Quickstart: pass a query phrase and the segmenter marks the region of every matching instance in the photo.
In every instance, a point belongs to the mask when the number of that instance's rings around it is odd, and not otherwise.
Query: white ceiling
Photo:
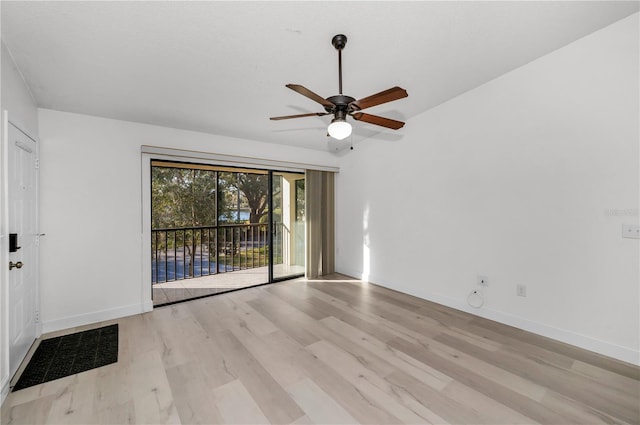
[[[410,97],[366,110],[371,113],[407,121],[411,117],[640,10],[638,1],[434,2],[264,2],[92,2],[25,2],[1,1],[2,39],[13,55],[40,107],[323,150],[328,149],[326,130],[330,117],[315,117],[284,121],[269,121],[270,116],[322,111],[322,106],[284,87],[288,83],[302,84],[325,98],[338,93],[337,54],[330,42],[333,35],[344,32],[349,40],[343,54],[344,93],[358,99],[396,85],[406,88]],[[354,123],[353,143],[367,137],[395,140],[402,137],[403,129],[394,132],[364,123]]]

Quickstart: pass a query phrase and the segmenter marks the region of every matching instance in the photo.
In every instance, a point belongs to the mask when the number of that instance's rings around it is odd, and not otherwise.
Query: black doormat
[[[78,373],[117,362],[118,352],[118,324],[48,339],[42,341],[12,391],[18,390]]]

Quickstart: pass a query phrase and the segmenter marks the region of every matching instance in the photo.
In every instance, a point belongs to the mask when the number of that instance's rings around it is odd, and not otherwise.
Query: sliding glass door
[[[272,221],[273,259],[272,264],[273,272],[272,279],[277,280],[305,274],[305,267],[304,259],[305,245],[305,197],[304,190],[305,174],[277,172],[272,172]]]
[[[161,305],[257,285],[304,274],[304,174],[287,173],[242,168],[160,161],[152,161],[151,173],[152,213],[151,223],[152,283],[154,305]]]

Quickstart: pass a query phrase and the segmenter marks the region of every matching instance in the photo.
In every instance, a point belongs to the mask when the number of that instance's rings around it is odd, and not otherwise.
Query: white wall
[[[353,276],[368,276],[372,282],[501,321],[639,365],[639,240],[621,238],[622,223],[638,223],[639,191],[639,73],[638,13],[409,120],[398,142],[368,140],[357,145],[354,151],[341,158],[337,186],[337,270]],[[479,274],[489,276],[484,308],[474,311],[465,301]],[[516,284],[526,284],[528,297],[516,297]]]
[[[9,110],[9,119],[20,128],[34,138],[38,136],[38,122],[37,105],[25,83],[9,52],[4,43],[0,43],[1,47],[1,93],[2,110]]]
[[[33,138],[37,139],[38,122],[37,107],[9,53],[4,44],[0,42],[1,81],[0,86],[0,111],[8,110],[10,120]],[[0,389],[2,401],[6,395],[10,378],[9,371],[8,313],[7,287],[8,270],[4,265],[8,264],[8,241],[6,236],[9,232],[8,225],[7,195],[5,191],[5,154],[0,148],[0,162],[2,170],[0,174],[0,247],[0,264],[4,266],[0,268]],[[0,126],[0,135],[4,135],[5,130],[3,120]]]
[[[42,232],[47,234],[41,240],[41,316],[45,332],[140,312],[150,300],[144,299],[142,285],[142,236],[141,145],[146,145],[295,162],[334,166],[337,160],[327,153],[135,123],[41,109],[39,113],[41,146],[40,157],[41,202],[40,219]]]

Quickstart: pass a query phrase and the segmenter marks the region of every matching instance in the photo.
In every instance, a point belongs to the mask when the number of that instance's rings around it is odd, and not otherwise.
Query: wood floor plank
[[[425,423],[427,419],[403,405],[398,394],[390,383],[361,363],[356,357],[326,341],[322,340],[305,348],[341,375],[365,396],[397,418],[403,423]]]
[[[338,332],[336,332],[325,326],[321,321],[309,328],[315,335],[324,340],[329,341],[339,346],[380,375],[385,376],[394,370],[394,366],[349,338]]]
[[[483,419],[483,423],[492,424],[530,424],[535,423],[531,418],[524,415],[515,410],[508,407],[495,399],[484,394],[466,385],[454,380],[451,384],[444,388],[443,394],[457,400],[464,400],[465,404],[475,407],[479,414]]]
[[[234,316],[234,312],[229,303],[225,302],[225,296],[215,296],[217,297],[205,298],[186,303],[191,314],[202,328],[208,333],[217,332],[221,332],[228,330],[224,320]]]
[[[53,402],[47,418],[47,422],[52,423],[87,424],[96,423],[97,419],[93,414],[95,410],[94,401],[94,394],[92,390],[98,370],[94,369],[81,374],[77,374],[72,385],[64,392],[58,395]]]
[[[303,345],[308,345],[318,341],[320,339],[311,333],[302,325],[312,323],[312,318],[290,306],[287,306],[283,303],[274,302],[273,296],[269,296],[259,300],[249,301],[248,304],[257,311],[273,323],[280,329],[287,333],[293,338]]]
[[[396,368],[401,370],[417,378],[426,384],[440,391],[449,384],[452,380],[451,378],[437,370],[414,359],[401,351],[395,349],[372,336],[333,317],[329,317],[322,320],[323,324],[337,333],[341,334],[360,345],[372,353],[385,360]]]
[[[181,364],[186,363],[196,355],[197,348],[199,344],[207,341],[207,334],[192,314],[187,306],[179,305],[181,306],[171,306],[167,308],[160,308],[163,312],[162,319],[156,322],[154,327],[161,340],[163,348],[161,353],[164,364],[168,368]]]
[[[610,371],[630,378],[636,380],[640,380],[640,368],[633,365],[576,347],[519,329],[494,322],[480,319],[474,319],[475,324],[481,323],[481,326],[495,328],[500,333],[515,339],[521,340],[530,344],[545,348],[557,354],[560,354],[575,360],[579,360]]]
[[[342,375],[336,372],[329,367],[316,356],[305,350],[299,350],[292,359],[293,365],[305,371],[311,380],[334,399],[360,423],[372,424],[379,423],[398,424],[400,420],[387,412],[384,408],[367,397],[347,381]]]
[[[390,341],[389,344],[422,362],[441,371],[457,381],[493,399],[539,423],[552,424],[562,423],[563,419],[560,415],[529,398],[522,395],[492,380],[486,378],[469,369],[464,368],[446,358],[439,356],[423,346],[409,343],[401,339]]]
[[[302,417],[291,423],[291,425],[314,425],[314,422],[306,415],[302,416]],[[295,400],[295,395],[294,398]]]
[[[216,387],[202,372],[202,368],[200,364],[195,362],[191,362],[167,369],[167,377],[174,397],[174,401],[181,423],[188,424],[223,423],[223,418],[216,406],[214,397],[210,389]]]
[[[222,423],[231,424],[269,424],[271,423],[260,409],[247,390],[238,379],[212,390],[216,406],[222,416]]]
[[[37,425],[46,424],[53,402],[57,399],[58,395],[54,394],[50,394],[21,403],[11,404],[3,403],[0,421],[2,425],[24,424]]]
[[[268,292],[290,303],[294,302],[296,308],[315,320],[320,320],[331,315],[337,310],[330,305],[323,306],[326,308],[320,308],[308,301],[313,295],[308,296],[303,299],[299,299],[292,291],[289,291],[287,287],[280,286],[278,287],[268,288]]]
[[[640,422],[640,411],[634,394],[628,394],[612,389],[608,389],[598,383],[549,364],[541,364],[506,351],[489,352],[466,342],[447,335],[439,335],[436,340],[495,365],[540,385],[553,388],[556,392],[595,408],[606,414],[618,417],[624,421],[632,423]]]
[[[440,343],[435,340],[430,340],[424,343],[428,346],[425,349],[429,350],[441,357],[446,359],[465,369],[467,369],[487,379],[495,382],[509,389],[535,401],[540,402],[544,397],[547,392],[546,388],[505,370],[466,354],[447,345]]]
[[[290,338],[288,338],[280,331],[276,331],[268,335],[260,336],[253,334],[247,327],[235,326],[230,330],[233,334],[251,354],[269,373],[278,384],[283,388],[302,379],[306,376],[303,372],[291,365],[290,354],[302,348],[299,344]]]
[[[625,375],[614,372],[609,369],[603,369],[594,365],[577,360],[574,360],[571,370],[601,384],[614,388],[618,388],[626,393],[634,395],[640,402],[640,381],[632,379]]]
[[[462,401],[455,400],[440,391],[436,390],[402,371],[398,370],[386,377],[389,382],[394,385],[397,391],[402,392],[405,397],[413,399],[429,410],[434,412],[437,416],[443,418],[444,423],[457,424],[478,424],[485,423],[479,409],[468,406]]]
[[[578,424],[605,424],[618,425],[627,424],[631,425],[631,423],[623,421],[618,418],[614,418],[588,405],[579,402],[554,391],[548,390],[541,402],[545,406],[562,415],[565,419],[565,423]]]
[[[462,327],[474,318],[474,316],[460,311],[442,307],[438,305],[407,294],[403,294],[399,292],[373,284],[368,284],[364,285],[351,285],[351,288],[366,287],[368,292],[372,294],[371,298],[377,301],[382,301],[387,304],[391,304],[406,310],[412,311],[428,317],[442,324],[450,326]]]
[[[43,399],[50,395],[60,394],[69,388],[74,383],[77,376],[73,375],[45,383],[46,384],[29,387],[19,391],[10,393],[2,406],[3,414],[8,408],[40,399]]]
[[[574,363],[574,359],[561,354],[550,351],[540,346],[510,336],[494,331],[492,325],[479,326],[477,321],[471,321],[465,329],[481,338],[498,343],[512,351],[516,352],[535,361],[541,362],[550,363],[562,368],[570,369]]]
[[[321,291],[338,296],[342,296],[352,300],[353,303],[358,305],[358,309],[364,309],[373,313],[379,317],[393,323],[399,324],[405,328],[424,336],[433,337],[443,332],[448,333],[461,338],[490,350],[496,350],[500,348],[500,344],[480,337],[474,334],[461,329],[446,325],[428,315],[423,314],[426,310],[417,309],[409,304],[407,308],[392,304],[375,295],[360,299],[357,290],[352,286],[344,285],[343,289],[334,285],[326,288],[322,288]],[[456,317],[455,314],[450,314],[446,317]]]
[[[131,361],[127,368],[127,380],[124,384],[134,403],[135,413],[135,422],[142,424],[180,424],[179,416],[173,400],[173,394],[167,378],[165,366],[160,352],[153,350],[142,354]]]
[[[443,308],[432,303],[420,303],[418,298],[408,296],[412,302],[403,303],[395,301],[402,294],[374,285],[368,285],[376,295],[369,298],[369,302],[382,310],[393,323],[410,323],[408,327],[418,332],[424,336],[433,336],[443,333],[449,334],[480,346],[485,349],[493,351],[499,349],[502,345],[499,341],[495,341],[467,330],[468,324],[471,319],[471,315],[451,309]]]
[[[420,329],[415,331],[381,316],[367,305],[361,306],[357,306],[350,304],[345,300],[337,298],[326,292],[313,289],[313,296],[309,298],[309,302],[319,308],[326,308],[327,303],[339,310],[331,315],[369,333],[375,333],[377,338],[383,341],[388,341],[398,337],[412,339],[418,338],[427,334],[433,336],[437,332],[433,330]],[[338,312],[342,309],[342,313]]]
[[[230,306],[234,313],[233,315],[225,319],[225,325],[232,326],[237,323],[239,326],[247,328],[253,333],[257,335],[266,335],[278,330],[278,328],[271,322],[245,302],[234,300],[234,298],[229,297],[224,299]]]
[[[128,367],[121,367],[116,363],[114,363],[95,370],[95,378],[92,383],[92,387],[89,392],[93,394],[94,398],[93,402],[94,410],[100,411],[109,410],[110,407],[115,406],[114,414],[121,415],[125,411],[130,414],[133,406],[126,404],[132,399],[131,394],[128,388],[122,386],[122,383],[127,381]]]
[[[287,387],[287,391],[302,408],[306,413],[306,417],[313,423],[318,424],[355,424],[359,422],[354,418],[338,403],[312,381],[306,378],[296,383],[292,384]]]
[[[135,405],[132,399],[121,404],[116,404],[110,405],[103,410],[99,410],[96,416],[97,418],[97,423],[106,425],[111,424],[135,424]]]
[[[268,419],[274,423],[290,423],[304,414],[299,407],[269,373],[251,354],[231,331],[219,332],[212,336],[217,345],[223,353],[231,372],[236,375]]]
[[[343,301],[322,292],[314,290],[313,296],[308,299],[308,303],[314,308],[320,309],[327,312],[332,316],[352,325],[365,332],[371,334],[375,334],[377,338],[382,341],[386,341],[406,335],[413,337],[420,335],[400,326],[394,326],[394,324],[370,313],[365,311],[359,311]]]
[[[389,424],[402,423],[500,424],[523,423],[588,424],[640,424],[640,368],[568,345],[379,286],[338,275],[307,281],[303,279],[243,290],[160,308],[148,313],[56,332],[60,334],[118,323],[120,335],[118,363],[10,393],[0,409],[1,424],[102,423],[170,424],[189,423],[267,423],[290,424],[335,423]]]

